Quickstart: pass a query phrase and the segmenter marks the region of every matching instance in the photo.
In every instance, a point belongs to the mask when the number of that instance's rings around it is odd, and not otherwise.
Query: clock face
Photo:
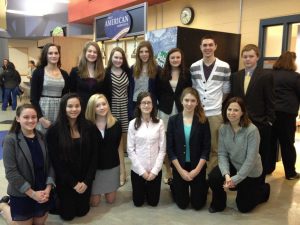
[[[188,7],[184,8],[181,12],[180,17],[181,22],[186,25],[191,23],[193,21],[194,17],[194,12],[192,8]]]

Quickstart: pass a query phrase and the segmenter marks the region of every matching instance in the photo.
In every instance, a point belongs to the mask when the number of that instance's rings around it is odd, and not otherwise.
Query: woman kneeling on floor
[[[261,158],[259,154],[259,148],[260,138],[258,129],[251,122],[248,117],[244,103],[241,98],[235,97],[230,99],[229,99],[222,113],[224,122],[219,131],[218,165],[211,172],[208,179],[209,185],[212,190],[212,201],[209,210],[212,213],[223,211],[226,207],[226,191],[229,189],[236,189],[237,191],[236,204],[239,211],[245,213],[250,211],[259,204],[267,201],[270,193],[270,185],[267,183],[263,183],[260,177],[262,173],[262,165]]]

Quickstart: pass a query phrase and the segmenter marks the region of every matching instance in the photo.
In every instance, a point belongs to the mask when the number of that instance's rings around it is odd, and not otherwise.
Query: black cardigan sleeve
[[[38,69],[34,70],[31,81],[30,96],[30,100],[32,104],[33,105],[34,105],[37,111],[38,115],[39,118],[43,116],[41,108],[39,102],[41,95],[43,87],[44,75],[44,68],[36,68]]]

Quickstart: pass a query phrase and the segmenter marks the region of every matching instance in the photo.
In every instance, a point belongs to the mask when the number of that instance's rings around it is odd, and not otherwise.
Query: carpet
[[[8,131],[0,131],[0,160],[2,160],[3,156],[3,149],[2,151],[3,142],[4,138]]]

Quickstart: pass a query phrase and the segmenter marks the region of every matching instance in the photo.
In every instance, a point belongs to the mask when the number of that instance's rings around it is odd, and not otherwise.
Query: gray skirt
[[[98,170],[96,171],[95,180],[93,181],[92,190],[92,195],[97,195],[109,193],[117,191],[117,190],[120,186],[120,166],[118,166],[111,169],[103,170]]]

